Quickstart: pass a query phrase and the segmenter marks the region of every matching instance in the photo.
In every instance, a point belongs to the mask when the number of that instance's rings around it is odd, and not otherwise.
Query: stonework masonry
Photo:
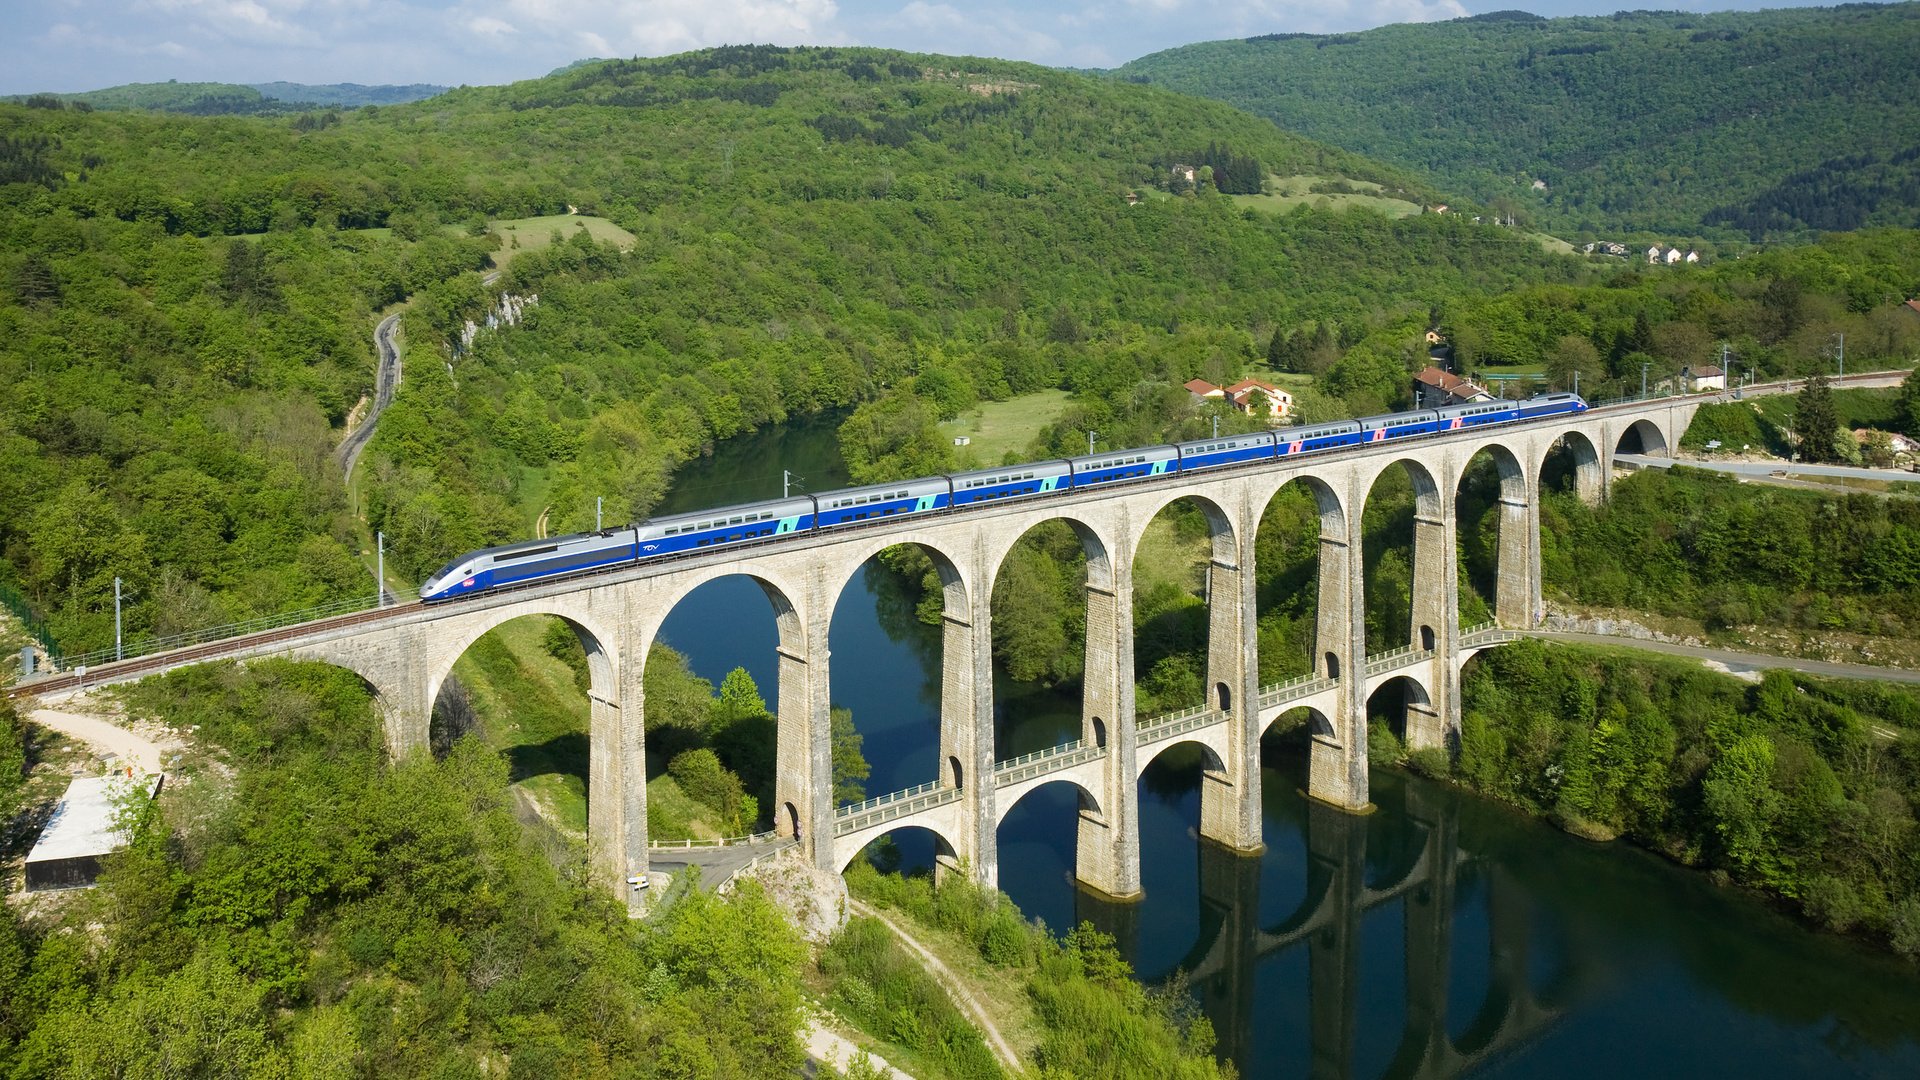
[[[325,661],[356,671],[371,686],[385,717],[386,742],[396,757],[424,752],[432,707],[456,660],[482,635],[511,619],[538,614],[565,619],[588,652],[590,681],[589,850],[597,881],[635,903],[628,881],[647,872],[643,665],[667,615],[694,589],[721,576],[748,575],[762,587],[774,611],[778,654],[775,821],[782,835],[798,835],[810,864],[834,873],[875,833],[865,826],[837,831],[832,792],[828,633],[836,601],[867,560],[890,545],[916,544],[929,553],[940,573],[945,604],[938,785],[952,797],[884,827],[924,826],[939,836],[942,872],[965,872],[991,884],[997,877],[996,829],[1007,808],[998,804],[993,726],[991,631],[993,581],[1016,541],[1037,525],[1059,519],[1073,527],[1087,555],[1087,629],[1082,738],[1087,750],[1057,776],[1081,789],[1076,874],[1087,887],[1121,898],[1140,895],[1137,778],[1159,751],[1185,741],[1206,747],[1201,834],[1229,851],[1256,851],[1261,846],[1259,743],[1264,726],[1256,656],[1255,541],[1261,514],[1284,485],[1302,483],[1320,506],[1321,531],[1314,673],[1327,681],[1312,712],[1309,794],[1329,806],[1351,811],[1367,809],[1366,714],[1368,695],[1392,677],[1408,678],[1410,745],[1445,746],[1458,738],[1460,664],[1455,501],[1464,472],[1477,453],[1489,451],[1500,471],[1498,622],[1530,628],[1541,615],[1538,491],[1543,463],[1557,444],[1573,450],[1576,492],[1590,502],[1604,498],[1614,454],[1624,438],[1655,454],[1676,443],[1696,405],[1676,400],[1594,410],[1577,416],[1365,446],[1322,458],[1183,475],[1161,484],[1119,485],[949,515],[899,520],[555,582],[442,606],[397,608],[389,618],[262,645],[236,644],[228,658],[277,655]],[[1211,528],[1206,727],[1142,746],[1135,706],[1132,566],[1144,531],[1157,514],[1179,498],[1198,504]],[[1382,472],[1403,465],[1416,491],[1413,613],[1399,667],[1368,672],[1360,511]]]

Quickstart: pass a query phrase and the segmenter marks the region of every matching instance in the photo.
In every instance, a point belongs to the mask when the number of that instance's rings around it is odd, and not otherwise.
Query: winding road
[[[343,478],[350,477],[360,455],[374,433],[380,414],[392,401],[401,377],[401,360],[393,338],[401,314],[397,312],[381,320],[376,328],[374,336],[378,360],[376,375],[376,387],[371,406],[359,426],[349,433],[336,450],[336,457],[341,466]]]

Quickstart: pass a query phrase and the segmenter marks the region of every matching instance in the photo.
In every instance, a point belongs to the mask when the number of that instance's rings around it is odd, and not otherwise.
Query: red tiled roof
[[[1224,388],[1227,395],[1236,397],[1253,389],[1258,389],[1268,394],[1272,395],[1280,393],[1275,387],[1260,381],[1251,379],[1246,379],[1230,387]]]
[[[1913,299],[1906,301],[1906,306],[1907,306],[1917,312],[1920,312],[1920,299]]]
[[[1194,379],[1184,384],[1184,388],[1194,394],[1204,396],[1215,393],[1222,392],[1222,388],[1216,386],[1204,380]]]
[[[1692,373],[1695,379],[1706,378],[1723,377],[1727,372],[1716,366],[1709,365],[1695,369]]]

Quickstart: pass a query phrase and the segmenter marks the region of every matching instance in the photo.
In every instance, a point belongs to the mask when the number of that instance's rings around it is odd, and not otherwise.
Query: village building
[[[1247,379],[1227,387],[1216,386],[1204,380],[1194,379],[1183,385],[1193,397],[1202,401],[1223,400],[1240,412],[1255,415],[1257,408],[1264,406],[1264,417],[1271,421],[1283,421],[1291,415],[1293,402],[1291,393],[1258,380]]]
[[[1492,395],[1479,385],[1433,366],[1427,366],[1413,377],[1413,387],[1416,407],[1422,409],[1469,402],[1492,400]]]
[[[1727,373],[1718,366],[1707,365],[1696,368],[1690,368],[1684,372],[1689,392],[1702,392],[1727,389]]]

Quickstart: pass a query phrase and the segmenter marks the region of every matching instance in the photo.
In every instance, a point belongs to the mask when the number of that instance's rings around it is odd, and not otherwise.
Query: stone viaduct
[[[1530,628],[1541,614],[1539,496],[1543,464],[1558,445],[1572,451],[1577,493],[1590,503],[1602,499],[1621,448],[1664,454],[1684,432],[1698,401],[1671,399],[1592,409],[1582,414],[1365,446],[1316,458],[1226,469],[869,525],[547,583],[441,606],[406,605],[350,626],[322,627],[256,644],[239,638],[220,657],[286,656],[330,662],[357,672],[375,690],[394,755],[425,752],[433,705],[456,660],[483,634],[522,615],[558,616],[574,629],[588,654],[590,677],[589,853],[597,880],[637,904],[625,883],[648,869],[643,662],[674,606],[705,582],[737,573],[756,580],[772,605],[778,636],[776,827],[799,840],[813,865],[839,872],[870,840],[907,825],[934,832],[942,866],[996,881],[996,826],[1021,795],[1045,783],[1069,781],[1080,793],[1076,873],[1082,884],[1119,899],[1140,894],[1137,782],[1156,754],[1183,741],[1203,746],[1202,835],[1233,851],[1261,848],[1259,742],[1267,725],[1285,711],[1311,710],[1310,796],[1332,806],[1358,811],[1368,806],[1366,710],[1370,695],[1393,679],[1407,681],[1407,739],[1414,748],[1445,745],[1458,728],[1460,668],[1474,652],[1506,638],[1495,628],[1463,633],[1458,616],[1455,504],[1463,473],[1478,453],[1490,454],[1500,473],[1497,624]],[[931,784],[837,809],[832,803],[828,631],[842,589],[874,554],[897,544],[917,544],[931,556],[944,583],[944,668],[939,727],[940,776]],[[1087,632],[1081,737],[1065,746],[1005,762],[994,750],[991,597],[997,573],[1015,543],[1033,527],[1055,519],[1073,528],[1087,555]],[[1132,567],[1144,531],[1156,514],[1181,498],[1198,505],[1210,526],[1208,700],[1196,709],[1147,720],[1135,715]],[[1305,487],[1320,512],[1318,609],[1312,674],[1265,688],[1258,681],[1254,560],[1257,527],[1269,502],[1289,483]],[[1412,616],[1404,645],[1370,657],[1366,646],[1361,514],[1376,478],[1403,464],[1416,489]],[[89,681],[113,680],[109,666]]]

